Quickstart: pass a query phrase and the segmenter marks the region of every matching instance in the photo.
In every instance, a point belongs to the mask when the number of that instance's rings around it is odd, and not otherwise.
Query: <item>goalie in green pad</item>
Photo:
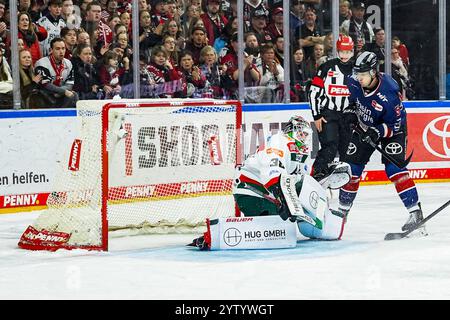
[[[283,131],[268,137],[265,147],[260,149],[253,155],[246,159],[243,165],[237,169],[234,184],[233,194],[238,207],[245,218],[222,218],[208,221],[208,230],[203,237],[195,239],[191,245],[206,249],[249,249],[286,248],[295,246],[297,237],[292,237],[292,230],[298,231],[304,236],[309,238],[333,240],[339,239],[342,235],[344,222],[343,216],[337,212],[329,209],[325,187],[336,187],[336,185],[324,187],[310,176],[306,161],[310,154],[312,131],[309,123],[299,115],[291,118]],[[341,179],[328,179],[343,186],[350,180],[350,174],[348,165],[340,163],[338,173]],[[230,245],[223,239],[240,239],[239,243]],[[259,236],[256,240],[251,237]]]

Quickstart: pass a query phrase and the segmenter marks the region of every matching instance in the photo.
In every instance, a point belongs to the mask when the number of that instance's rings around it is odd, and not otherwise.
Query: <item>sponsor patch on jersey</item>
[[[333,72],[335,71],[328,71],[328,74],[326,74],[330,77],[333,77],[335,73]]]
[[[402,112],[403,107],[400,103],[399,105],[397,105],[394,109],[397,117],[399,117],[401,114],[401,110]]]
[[[274,148],[268,148],[266,151],[267,154],[271,154],[272,153],[276,154],[280,157],[283,157],[284,156],[284,152],[281,150]]]
[[[372,100],[372,104],[371,102],[373,108],[377,111],[381,112],[383,110],[383,106],[378,103],[374,100]]]
[[[328,94],[331,96],[349,96],[350,94],[348,87],[344,85],[329,85],[328,88]]]
[[[299,151],[297,145],[293,142],[289,142],[287,146],[288,146],[289,151],[295,153],[299,153]]]

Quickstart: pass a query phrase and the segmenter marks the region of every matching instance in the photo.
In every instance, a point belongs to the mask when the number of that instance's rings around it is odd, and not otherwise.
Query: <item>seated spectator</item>
[[[400,37],[394,36],[392,39],[392,47],[398,50],[399,52],[400,58],[402,59],[404,66],[408,69],[410,64],[409,57],[409,53],[407,48],[405,44],[403,44],[399,38]]]
[[[203,97],[208,98],[215,98],[220,99],[224,98],[225,93],[224,89],[229,88],[233,85],[231,79],[227,73],[227,69],[226,65],[219,64],[218,58],[217,54],[212,46],[207,45],[201,50],[200,59],[200,69],[205,76],[207,81],[205,86],[204,91]]]
[[[0,50],[0,109],[9,109],[13,107],[13,82],[11,74],[11,70],[9,65],[4,55],[5,50],[2,47]]]
[[[131,14],[126,11],[124,12],[123,12],[119,15],[121,23],[122,24],[128,29],[126,30],[131,30]]]
[[[75,80],[74,84],[73,89],[78,95],[81,100],[97,99],[102,96],[101,93],[103,90],[100,85],[99,77],[96,69],[93,64],[93,55],[92,50],[90,46],[86,44],[82,44],[77,47],[77,57],[73,57],[76,62],[73,63],[74,67],[74,76]]]
[[[80,29],[77,34],[77,45],[82,44],[91,44],[90,37],[88,33],[82,29]]]
[[[266,2],[265,1],[257,0],[245,0],[244,3],[244,10],[243,14],[244,22],[244,32],[249,32],[254,30],[251,30],[252,21],[251,23],[252,17],[258,16],[262,19],[264,16],[265,20],[269,18],[269,11],[266,6]]]
[[[155,28],[152,25],[151,17],[148,11],[143,10],[139,12],[139,34],[140,50],[140,54],[147,59],[146,63],[149,63],[150,60],[151,48],[158,44],[162,42],[162,35],[161,37],[162,32],[163,24],[161,24]]]
[[[274,39],[274,43],[273,45],[275,53],[275,58],[276,62],[283,66],[284,62],[284,37],[282,36],[278,36]]]
[[[174,37],[170,35],[167,35],[163,37],[163,48],[166,52],[168,59],[170,63],[174,68],[178,68],[178,52],[176,48],[176,42]]]
[[[367,43],[371,43],[374,38],[374,33],[371,24],[367,22],[364,18],[366,10],[366,6],[364,2],[360,1],[353,1],[351,9],[352,13],[352,17],[348,20],[345,20],[341,25],[340,29],[340,33],[350,36],[355,44],[354,49],[355,50],[354,55],[356,56],[362,50],[363,46]]]
[[[39,43],[47,38],[47,31],[43,27],[36,25],[32,22],[29,14],[25,12],[21,12],[18,16],[18,27],[19,31],[18,34],[18,38],[24,40],[24,48],[28,49],[31,53],[32,57],[33,65],[42,57],[41,51]]]
[[[99,69],[99,73],[100,85],[103,89],[105,93],[105,99],[111,99],[116,96],[120,96],[122,80],[126,72],[129,72],[129,59],[127,66],[126,64],[127,70],[124,65],[124,67],[120,67],[119,62],[119,57],[117,53],[111,50],[109,50],[104,54],[101,65]]]
[[[346,20],[350,20],[352,16],[352,12],[350,9],[350,2],[346,0],[340,0],[339,3],[339,25],[343,25],[341,24]]]
[[[316,44],[314,47],[313,55],[309,58],[306,60],[305,75],[308,79],[312,79],[316,73],[319,66],[319,62],[324,53],[324,48],[323,44]]]
[[[194,60],[194,64],[199,64],[201,50],[208,44],[208,40],[206,35],[206,31],[204,28],[200,27],[194,27],[192,31],[191,37],[190,39],[186,44],[185,50],[187,50],[191,52]]]
[[[108,19],[108,23],[107,23],[111,30],[114,30],[115,26],[120,23],[121,23],[119,15],[116,13],[112,14],[111,14]]]
[[[323,45],[324,49],[323,56],[319,59],[318,64],[319,66],[325,62],[329,60],[334,58],[333,51],[333,33],[331,32],[327,33],[327,34],[324,39]]]
[[[370,43],[366,43],[363,47],[362,51],[369,51],[375,53],[377,57],[379,66],[379,71],[384,72],[385,68],[384,61],[385,63],[385,33],[384,29],[380,28],[378,29],[374,29],[375,39],[374,41]]]
[[[283,36],[283,9],[282,7],[278,7],[273,10],[272,15],[272,21],[268,26],[268,31],[270,34],[272,39],[274,39],[279,36]]]
[[[296,30],[295,35],[296,39],[299,39],[299,45],[304,49],[305,55],[306,60],[312,56],[314,51],[314,46],[317,44],[323,44],[325,36],[322,36],[318,25],[317,24],[317,17],[315,9],[309,6],[305,11],[305,22],[300,29]]]
[[[182,91],[180,80],[180,86],[174,81],[181,79],[181,75],[177,71],[171,64],[165,51],[161,46],[157,46],[152,49],[151,62],[147,69],[149,73],[151,79],[151,83],[161,86],[156,87],[156,96],[162,98],[169,98],[174,96],[176,92]],[[173,86],[162,86],[161,85],[168,82],[172,82]]]
[[[41,87],[41,93],[47,96],[51,102],[48,107],[53,107],[70,108],[75,107],[75,104],[78,99],[77,93],[72,90],[74,83],[74,76],[72,64],[70,60],[64,58],[66,47],[63,38],[55,38],[50,42],[51,53],[49,56],[41,58],[36,62],[35,71],[42,76]]]
[[[224,57],[227,52],[227,50],[231,44],[231,39],[234,33],[238,31],[238,22],[237,17],[231,17],[223,30],[219,38],[216,39],[213,46],[220,58]]]
[[[130,58],[131,58],[132,54],[132,48],[129,44],[128,33],[121,33],[117,35],[114,43],[113,44],[112,49],[117,48],[123,49],[122,50],[122,55],[127,57]]]
[[[256,36],[260,45],[262,45],[270,42],[273,43],[273,40],[270,34],[267,29],[267,16],[262,13],[256,10],[254,14],[251,18],[251,25],[249,29],[249,31],[254,33]]]
[[[113,33],[109,26],[101,20],[101,7],[100,3],[96,1],[91,1],[86,7],[86,18],[82,21],[81,28],[86,31],[87,31],[90,37],[91,41],[91,45],[94,51],[94,55],[99,60],[102,56],[108,49],[113,40]]]
[[[302,48],[294,49],[293,59],[291,65],[292,66],[291,71],[290,77],[291,87],[291,102],[306,102],[307,100],[306,94],[307,90],[308,81],[312,78],[308,79],[305,74],[306,64],[304,58],[304,52]]]
[[[46,101],[44,96],[41,94],[39,85],[42,79],[42,74],[34,74],[34,69],[32,63],[32,59],[31,52],[27,49],[23,49],[19,51],[19,66],[20,82],[21,104],[21,108],[25,109],[46,107],[50,101]]]
[[[262,63],[258,68],[258,70],[261,75],[260,86],[265,87],[270,90],[267,95],[265,95],[261,102],[269,103],[276,102],[283,102],[282,94],[283,96],[284,70],[282,66],[276,62],[275,57],[275,51],[272,45],[263,45],[260,50]]]
[[[176,42],[175,44],[176,46],[176,50],[180,50],[184,48],[185,46],[185,40],[183,36],[182,38],[182,33],[181,24],[174,19],[169,19],[164,23],[162,31],[162,37],[168,35],[174,38]]]
[[[220,60],[220,63],[226,66],[226,72],[231,80],[231,86],[225,90],[227,90],[226,95],[231,99],[238,99],[238,79],[239,75],[238,62],[238,38],[236,32],[232,37],[231,43],[228,50],[226,55]],[[253,61],[253,56],[250,56],[244,52],[244,87],[252,87],[258,85],[261,77],[257,68]]]
[[[400,88],[400,92],[402,93],[402,97],[406,100],[407,100],[406,89],[408,88],[408,84],[409,80],[407,68],[405,67],[401,58],[399,54],[399,50],[395,48],[392,48],[391,53],[392,72],[392,76],[396,81],[398,84]]]
[[[40,42],[41,51],[44,57],[49,54],[50,44],[51,40],[61,36],[60,33],[62,28],[66,27],[64,20],[61,15],[62,9],[62,0],[50,0],[48,6],[48,13],[37,21],[36,24],[46,29],[48,35],[45,40]]]
[[[186,50],[180,54],[179,66],[178,69],[181,74],[183,80],[183,84],[185,84],[185,89],[177,95],[177,97],[188,98],[197,98],[201,97],[201,90],[205,87],[206,81],[206,77],[202,73],[198,66],[194,65],[192,55],[193,54]]]
[[[73,0],[63,0],[62,5],[62,13],[61,15],[66,25],[69,29],[74,29],[76,30],[80,28],[82,20],[80,16],[75,13],[74,7]]]
[[[71,60],[73,52],[76,46],[77,42],[77,38],[76,31],[72,29],[66,27],[62,29],[61,30],[61,38],[63,38],[66,45],[66,49],[65,58]]]
[[[204,23],[205,28],[207,33],[208,40],[208,44],[212,46],[214,45],[214,41],[221,36],[223,30],[228,21],[221,11],[220,4],[220,0],[206,0],[204,9],[205,13],[200,16]]]
[[[199,27],[204,28],[206,33],[205,25],[203,21],[200,17],[194,17],[191,22],[190,27],[188,31],[189,36],[186,38],[190,38],[190,37],[192,33],[194,28]]]
[[[181,17],[181,23],[183,35],[182,35],[186,40],[190,36],[189,32],[191,28],[192,22],[194,18],[200,19],[200,9],[196,6],[191,3],[186,7],[186,11],[185,12]]]

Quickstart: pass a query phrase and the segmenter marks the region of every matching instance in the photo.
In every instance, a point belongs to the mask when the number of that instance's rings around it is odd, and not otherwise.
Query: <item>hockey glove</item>
[[[352,108],[345,108],[342,115],[342,120],[343,124],[347,126],[352,129],[358,124],[358,118],[356,114],[356,110]]]
[[[366,131],[360,134],[360,140],[363,142],[370,144],[371,142],[376,143],[380,137],[380,133],[377,129],[373,127],[369,127]]]

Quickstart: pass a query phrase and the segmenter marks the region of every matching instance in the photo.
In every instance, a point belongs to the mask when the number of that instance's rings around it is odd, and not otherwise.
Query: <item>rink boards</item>
[[[72,109],[60,109],[56,110],[40,110],[4,111],[0,112],[0,145],[2,152],[0,163],[0,213],[44,209],[48,195],[52,188],[55,171],[60,162],[68,162],[63,155],[77,136],[79,127],[75,120],[76,112]],[[416,102],[405,102],[408,114],[408,154],[413,150],[413,157],[409,166],[410,174],[416,182],[429,182],[450,181],[450,101]],[[277,132],[292,115],[298,114],[313,122],[308,105],[303,103],[284,105],[246,105],[243,109],[243,144],[242,151],[244,157],[256,151],[258,147],[263,146],[268,135]],[[380,184],[389,182],[384,172],[380,156],[376,151],[362,176],[362,184]],[[317,133],[314,131],[312,157],[313,161],[319,147]]]

